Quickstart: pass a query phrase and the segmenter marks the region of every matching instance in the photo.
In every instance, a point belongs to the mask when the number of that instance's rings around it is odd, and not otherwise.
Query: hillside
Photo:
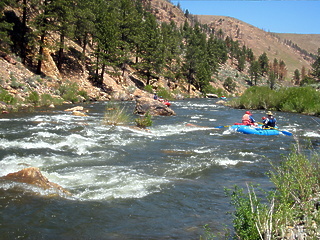
[[[308,51],[315,54],[317,45],[319,46],[320,35],[310,35],[300,36],[297,33],[295,38],[293,38],[293,34],[276,34],[267,32],[235,18],[222,16],[200,15],[196,15],[198,19],[202,24],[206,24],[217,31],[221,28],[226,36],[231,36],[234,40],[238,40],[241,45],[244,45],[252,49],[255,55],[258,56],[265,52],[271,62],[275,58],[283,60],[286,64],[288,71],[287,78],[291,78],[295,69],[301,70],[303,66],[307,69],[310,69],[313,60],[296,51],[295,49],[288,46],[283,43],[283,38],[295,40],[296,44]]]
[[[35,54],[32,58],[33,65],[23,65],[16,53],[8,51],[8,55],[0,51],[0,81],[2,88],[10,94],[23,102],[27,99],[31,102],[36,100],[29,99],[32,92],[36,92],[40,95],[48,94],[61,99],[61,91],[69,87],[74,83],[78,86],[80,91],[86,92],[87,100],[128,100],[133,99],[136,89],[141,95],[141,89],[149,82],[132,66],[127,65],[124,69],[122,79],[117,74],[116,70],[108,65],[103,71],[102,83],[98,86],[92,79],[95,61],[93,45],[88,45],[86,51],[85,62],[80,59],[82,48],[78,42],[66,39],[64,53],[64,62],[59,72],[57,65],[57,48],[49,47],[45,48],[43,54],[42,75],[35,74]],[[301,69],[304,65],[308,70],[313,60],[309,57],[302,54],[294,48],[284,44],[284,39],[291,41],[307,51],[316,54],[320,39],[320,35],[278,34],[266,32],[249,24],[233,18],[221,16],[191,15],[187,18],[181,9],[165,0],[144,0],[144,7],[156,17],[158,23],[174,21],[176,25],[180,28],[187,20],[191,26],[197,21],[208,26],[216,31],[223,30],[225,39],[228,35],[235,41],[252,49],[256,57],[266,52],[270,61],[276,58],[285,62],[288,70],[287,79],[291,80],[294,69]],[[194,86],[189,93],[186,79],[178,80],[159,75],[150,79],[153,89],[164,88],[169,91],[175,90],[179,95],[194,96],[199,96],[200,92]],[[219,76],[215,78],[214,88],[223,88],[223,82],[227,76],[232,76],[237,83],[237,93],[241,93],[247,86],[245,72],[239,74],[233,60],[229,60],[221,66]],[[56,33],[50,32],[47,38],[48,43],[59,42],[59,37]],[[13,16],[21,16],[23,9],[18,8],[9,10]],[[237,76],[243,75],[242,80]],[[19,46],[19,42],[15,42],[16,46]],[[84,98],[78,96],[79,100]]]
[[[296,44],[307,51],[316,55],[318,50],[319,47],[320,49],[320,34],[300,34],[280,33],[276,33],[274,34],[278,36],[283,40],[289,40]]]

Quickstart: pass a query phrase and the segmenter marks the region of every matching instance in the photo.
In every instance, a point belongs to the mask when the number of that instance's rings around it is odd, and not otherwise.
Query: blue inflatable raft
[[[292,133],[285,131],[281,131],[277,129],[262,129],[261,127],[257,127],[244,125],[233,125],[229,128],[236,130],[234,131],[240,132],[246,134],[266,135],[278,135],[282,133],[283,134],[290,136],[292,136]]]

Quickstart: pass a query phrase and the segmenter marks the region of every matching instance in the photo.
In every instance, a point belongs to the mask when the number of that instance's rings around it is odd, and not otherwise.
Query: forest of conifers
[[[181,26],[177,26],[175,22],[166,23],[157,21],[156,17],[151,13],[148,1],[140,0],[3,0],[0,4],[0,52],[13,52],[21,58],[21,62],[33,68],[37,74],[41,74],[44,47],[53,49],[55,53],[54,59],[59,70],[61,70],[64,63],[64,54],[66,50],[66,40],[70,39],[78,43],[82,48],[79,57],[84,64],[88,55],[88,49],[93,49],[90,53],[91,64],[92,68],[91,73],[93,81],[98,85],[102,85],[104,73],[112,68],[111,74],[121,77],[126,68],[131,67],[149,84],[151,79],[157,79],[160,75],[173,82],[184,81],[194,86],[204,94],[213,91],[210,82],[221,65],[230,58],[239,72],[247,69],[249,84],[256,85],[262,76],[268,79],[268,83],[271,89],[277,81],[283,81],[286,77],[286,64],[280,59],[269,60],[265,52],[259,57],[254,56],[253,51],[245,46],[240,46],[238,42],[229,37],[225,37],[221,30],[211,29],[186,16],[186,22]],[[232,90],[233,80],[225,82],[226,89]],[[300,72],[295,76],[297,83],[300,83]],[[22,15],[17,15],[13,9],[19,9]],[[319,76],[315,67],[313,76]]]

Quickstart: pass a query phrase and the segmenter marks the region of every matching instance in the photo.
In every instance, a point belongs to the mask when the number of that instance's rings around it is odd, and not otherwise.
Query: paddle
[[[213,128],[219,128],[230,127],[232,125],[227,125],[225,126],[218,126]]]
[[[292,136],[293,134],[287,131],[282,131],[276,128],[272,127],[267,127],[269,128],[263,128],[267,130],[268,129],[273,129],[279,131],[284,134],[288,136]],[[258,122],[258,124],[265,125],[262,123]]]

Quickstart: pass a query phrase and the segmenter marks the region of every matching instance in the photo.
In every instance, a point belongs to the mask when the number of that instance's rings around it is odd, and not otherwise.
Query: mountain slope
[[[276,35],[280,37],[283,40],[289,40],[296,44],[307,51],[316,55],[317,53],[319,47],[320,49],[320,34],[300,34],[280,33],[276,33]]]
[[[245,45],[253,50],[254,53],[257,57],[264,53],[265,51],[270,61],[273,61],[274,58],[284,61],[287,67],[288,72],[287,76],[290,80],[293,75],[294,70],[297,69],[301,70],[303,66],[309,70],[313,61],[311,58],[303,55],[295,49],[284,44],[282,39],[278,36],[285,36],[285,35],[270,33],[253,26],[237,19],[231,17],[202,15],[197,15],[198,20],[203,24],[207,24],[211,28],[215,29],[215,31],[219,31],[221,28],[227,37],[227,35],[233,38],[233,40],[238,40],[240,44]],[[309,42],[315,41],[315,46],[317,43],[317,38],[309,38],[305,41],[305,45],[300,47],[304,47],[309,44]],[[314,48],[308,48],[308,51],[313,51]]]

